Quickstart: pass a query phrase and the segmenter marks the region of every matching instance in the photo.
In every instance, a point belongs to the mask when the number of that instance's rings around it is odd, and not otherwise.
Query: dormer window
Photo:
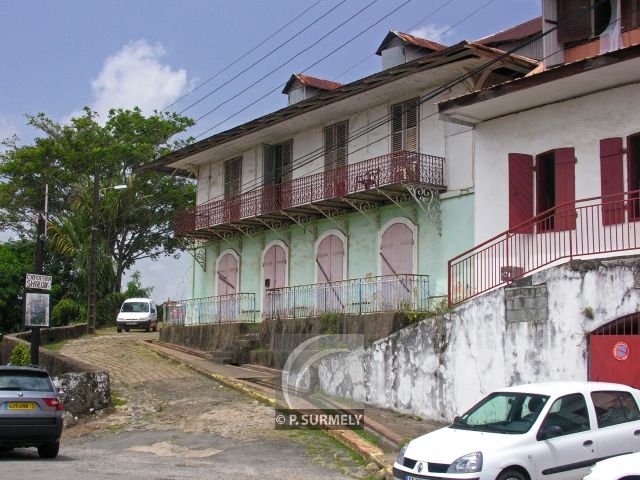
[[[342,86],[340,83],[322,79],[302,74],[293,74],[281,92],[288,95],[288,104],[292,105],[330,90],[333,90]]]
[[[385,70],[411,61],[425,56],[446,48],[444,45],[397,31],[390,31],[376,51],[376,54],[382,57],[382,69]]]

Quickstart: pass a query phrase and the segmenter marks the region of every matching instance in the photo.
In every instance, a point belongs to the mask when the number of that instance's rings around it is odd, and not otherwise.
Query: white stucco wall
[[[640,131],[640,110],[629,106],[640,104],[640,88],[635,84],[562,102],[507,116],[477,125],[475,131],[475,191],[476,195],[475,240],[479,243],[503,231],[508,229],[508,153],[523,153],[534,155],[556,148],[574,147],[577,160],[575,171],[576,180],[575,185],[576,199],[600,196],[600,172],[599,141],[604,138],[626,136]],[[626,186],[626,172],[627,166],[625,160],[624,165]]]
[[[634,288],[634,273],[640,266],[637,260],[612,260],[599,263],[582,264],[582,269],[562,266],[533,275],[533,285],[546,284],[548,293],[548,319],[541,323],[527,322],[507,323],[505,316],[505,290],[500,289],[470,301],[457,308],[453,314],[431,320],[425,320],[357,351],[349,359],[337,358],[326,362],[319,371],[323,390],[332,394],[347,394],[356,400],[433,419],[450,420],[467,409],[492,390],[512,385],[537,382],[587,379],[587,334],[602,325],[639,310],[640,290]],[[351,379],[349,363],[364,362],[365,377]],[[582,312],[587,306],[593,310],[593,318],[587,318]]]

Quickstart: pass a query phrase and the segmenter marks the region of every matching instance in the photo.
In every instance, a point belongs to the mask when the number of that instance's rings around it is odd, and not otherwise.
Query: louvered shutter
[[[292,160],[293,162],[292,153],[292,145],[293,141],[290,140],[282,144],[282,182],[288,182],[292,180]]]
[[[403,147],[403,150],[412,151],[418,151],[418,102],[416,98],[405,102],[405,139]]]
[[[336,168],[345,166],[347,163],[348,141],[348,122],[346,121],[335,125],[335,139],[336,149],[335,164]]]
[[[335,125],[325,127],[324,132],[325,148],[325,171],[333,170],[336,166],[336,152],[335,129]]]
[[[509,228],[512,229],[533,217],[534,208],[533,195],[533,156],[531,155],[516,153],[509,153],[508,158],[509,192]],[[519,233],[531,233],[531,227],[517,231]]]
[[[392,152],[401,151],[403,148],[403,104],[398,104],[393,106],[392,107]]]
[[[557,0],[558,16],[558,40],[565,43],[588,38],[591,34],[591,1],[587,0]]]
[[[603,196],[612,195],[616,196],[603,199],[603,225],[610,225],[624,222],[624,209],[622,192],[624,191],[623,176],[623,141],[621,137],[602,139],[600,142],[600,162],[601,184],[601,193]]]
[[[556,230],[565,230],[574,229],[576,224],[575,197],[575,156],[573,148],[560,148],[555,151],[555,205],[557,205],[554,226]]]
[[[232,198],[238,196],[240,192],[241,172],[242,158],[238,157],[224,162],[224,194],[225,198]]]

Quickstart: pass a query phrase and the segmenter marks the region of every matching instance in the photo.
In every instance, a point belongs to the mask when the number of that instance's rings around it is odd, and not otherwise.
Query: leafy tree
[[[34,251],[33,244],[25,241],[11,241],[0,244],[0,332],[18,331],[22,322],[22,303],[24,292],[24,286],[25,274],[32,271],[34,262]]]
[[[26,238],[34,238],[35,225],[31,219],[42,209],[44,185],[49,185],[50,233],[51,245],[63,258],[72,260],[69,272],[73,279],[64,294],[78,300],[86,298],[94,166],[98,165],[100,184],[102,188],[99,206],[98,291],[99,298],[121,290],[122,275],[137,261],[146,258],[156,259],[163,255],[176,255],[180,246],[171,234],[173,211],[190,207],[195,196],[193,182],[187,179],[150,173],[142,174],[136,170],[141,165],[189,141],[171,141],[172,137],[193,125],[193,121],[173,113],[163,113],[145,117],[138,108],[111,110],[103,124],[95,114],[86,107],[83,114],[63,126],[42,114],[27,117],[28,123],[42,134],[30,145],[20,146],[15,138],[5,141],[6,150],[0,157],[0,229],[9,229]],[[113,190],[108,187],[126,183],[127,190]]]

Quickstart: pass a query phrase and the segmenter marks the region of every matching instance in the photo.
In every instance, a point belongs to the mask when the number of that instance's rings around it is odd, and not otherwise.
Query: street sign
[[[52,281],[52,277],[47,275],[31,274],[27,273],[25,281],[25,287],[29,289],[51,290]]]
[[[25,327],[49,327],[49,313],[50,295],[42,293],[26,293],[25,300]]]

